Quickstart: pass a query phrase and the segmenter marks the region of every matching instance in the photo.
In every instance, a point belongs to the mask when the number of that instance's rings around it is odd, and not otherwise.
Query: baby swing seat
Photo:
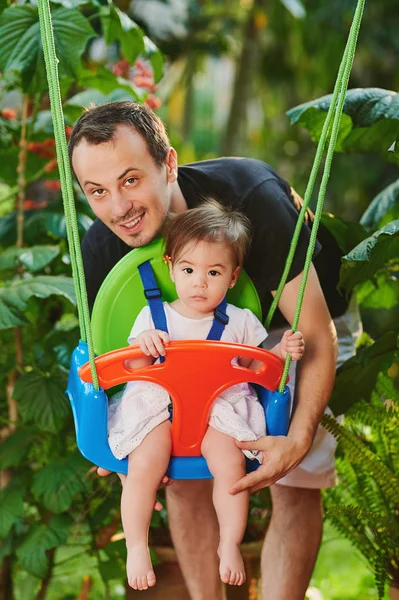
[[[276,392],[285,364],[277,356],[263,349],[218,341],[172,341],[166,347],[166,359],[162,363],[135,369],[125,368],[125,361],[144,356],[138,346],[125,346],[133,321],[148,301],[154,318],[153,302],[162,302],[160,291],[164,300],[170,302],[176,299],[175,288],[169,277],[168,267],[162,259],[163,245],[162,240],[157,240],[148,246],[132,250],[113,268],[104,281],[96,298],[92,316],[94,346],[96,353],[101,355],[95,361],[100,387],[98,392],[93,387],[86,343],[80,341],[72,356],[67,393],[71,401],[79,450],[91,462],[108,470],[123,473],[127,473],[127,458],[120,460],[113,455],[108,444],[108,400],[105,390],[132,380],[149,381],[163,386],[169,392],[173,405],[172,431],[172,455],[167,475],[175,479],[199,479],[212,477],[201,453],[201,442],[206,430],[210,408],[215,398],[226,389],[238,383],[248,382],[254,384],[265,412],[268,435],[287,435],[290,410],[290,394],[287,385],[283,393]],[[242,272],[236,286],[228,294],[227,301],[237,306],[249,308],[261,319],[260,303],[254,287],[246,273]],[[256,372],[231,362],[237,355],[261,361],[262,365]],[[150,263],[157,283],[143,286],[139,271],[143,263]],[[256,469],[260,464],[255,460],[247,460],[247,472]]]

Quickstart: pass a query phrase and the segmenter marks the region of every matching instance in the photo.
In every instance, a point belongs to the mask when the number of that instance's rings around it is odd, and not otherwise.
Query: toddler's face
[[[231,248],[222,243],[211,243],[200,241],[186,246],[178,258],[170,268],[171,277],[175,284],[179,299],[186,310],[186,316],[197,318],[211,315],[216,307],[223,299],[228,289],[234,287],[239,274],[240,268],[236,266]]]

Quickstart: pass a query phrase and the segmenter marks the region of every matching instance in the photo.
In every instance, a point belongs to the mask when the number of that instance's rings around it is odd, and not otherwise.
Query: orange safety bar
[[[278,386],[283,372],[284,362],[274,354],[266,350],[245,345],[216,341],[172,341],[165,346],[166,352],[165,362],[129,370],[125,365],[125,361],[144,357],[138,345],[112,351],[102,355],[95,360],[100,386],[106,389],[125,382],[137,380],[155,383],[165,388],[171,396],[173,406],[172,437],[172,456],[201,456],[201,443],[208,424],[208,418],[211,406],[216,397],[222,392],[233,385],[246,382],[258,384],[273,392]],[[238,356],[262,361],[262,366],[256,371],[231,363]],[[78,372],[84,382],[92,382],[90,364],[86,363]]]

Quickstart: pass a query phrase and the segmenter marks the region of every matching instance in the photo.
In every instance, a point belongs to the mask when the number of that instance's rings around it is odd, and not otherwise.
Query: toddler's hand
[[[294,333],[290,330],[284,331],[284,333],[280,343],[281,357],[285,360],[287,354],[290,354],[292,359],[296,361],[301,359],[303,355],[305,348],[305,344],[303,336],[301,332]]]
[[[165,351],[164,344],[167,344],[169,341],[169,336],[166,332],[159,330],[147,330],[141,333],[134,339],[135,343],[139,344],[141,351],[147,356],[151,356],[155,358],[165,355]]]

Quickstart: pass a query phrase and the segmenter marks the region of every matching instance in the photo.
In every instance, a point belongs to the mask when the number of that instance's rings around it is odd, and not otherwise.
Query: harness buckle
[[[162,298],[162,294],[160,289],[158,288],[149,288],[144,290],[144,294],[147,300],[151,299]]]
[[[214,312],[214,317],[218,320],[225,326],[228,324],[229,320],[229,316],[223,312],[218,308],[216,308]]]

